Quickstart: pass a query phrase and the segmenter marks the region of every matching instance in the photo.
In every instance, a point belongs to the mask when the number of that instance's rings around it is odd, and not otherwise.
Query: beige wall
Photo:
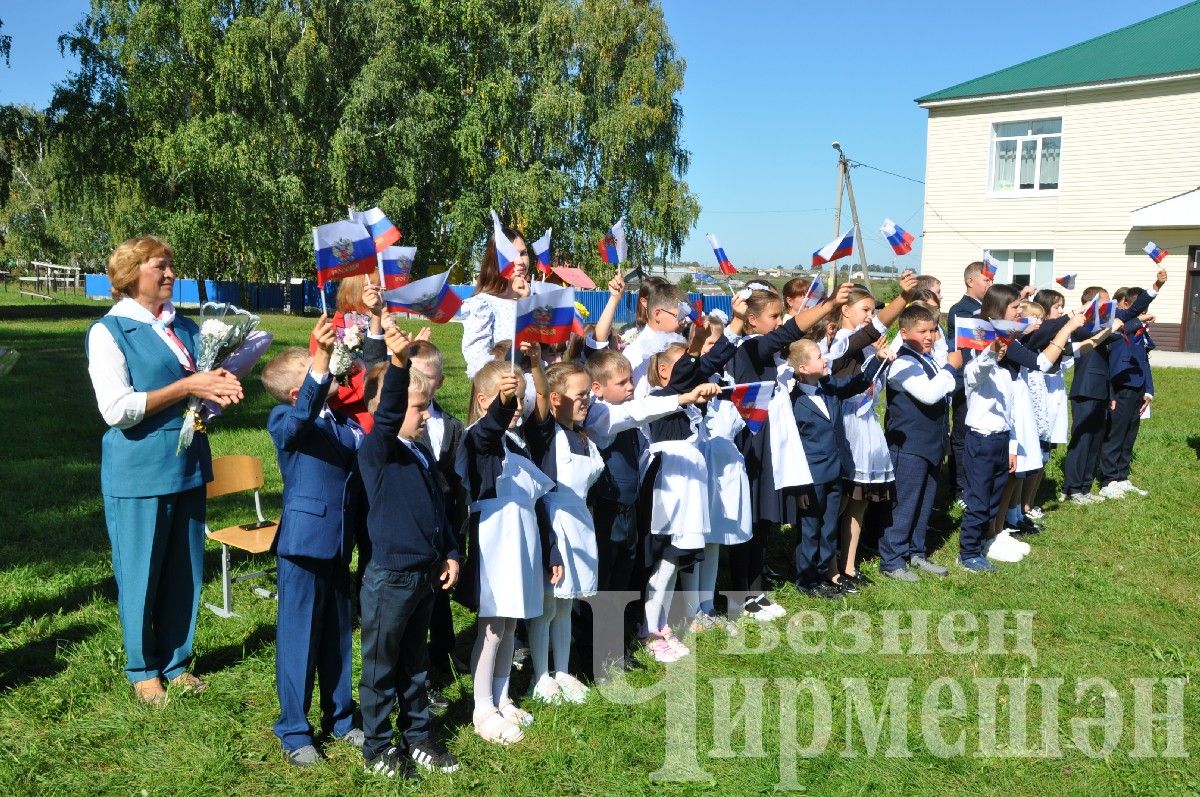
[[[1200,82],[1200,78],[1179,82],[929,108],[922,272],[942,278],[949,301],[957,300],[964,264],[979,258],[981,249],[1054,249],[1054,276],[1075,272],[1079,275],[1073,300],[1091,283],[1114,289],[1123,285],[1152,283],[1157,268],[1141,249],[1149,239],[1171,252],[1165,263],[1171,279],[1153,308],[1160,323],[1179,324],[1182,318],[1188,245],[1200,245],[1200,226],[1193,229],[1130,229],[1130,213],[1138,208],[1200,187]],[[988,196],[992,125],[998,122],[1059,116],[1063,119],[1060,190],[1046,195],[1008,197]]]

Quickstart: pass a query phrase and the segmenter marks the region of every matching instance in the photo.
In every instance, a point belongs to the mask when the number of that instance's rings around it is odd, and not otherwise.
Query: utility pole
[[[834,222],[833,241],[841,235],[841,224],[842,202],[846,181],[848,177],[848,164],[839,142],[835,141],[831,145],[839,153],[838,168],[838,183]],[[832,298],[836,291],[837,285],[837,264],[835,260],[831,265],[831,276],[828,296]]]
[[[871,285],[868,265],[862,232],[857,212],[850,173],[850,163],[841,147],[840,142],[834,141],[831,146],[838,152],[839,190],[835,213],[835,238],[841,234],[840,226],[841,216],[842,191],[844,185],[849,201],[854,230],[855,244],[858,251],[862,268],[864,283],[869,289]],[[836,262],[834,268],[836,284]]]

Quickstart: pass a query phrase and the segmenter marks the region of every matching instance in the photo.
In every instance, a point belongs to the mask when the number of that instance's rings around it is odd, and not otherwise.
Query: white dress
[[[472,379],[477,371],[493,359],[491,351],[495,343],[512,339],[515,322],[515,300],[501,298],[491,294],[477,292],[462,303],[461,312],[463,319],[463,334],[461,348],[467,367],[467,376]]]
[[[1052,373],[1045,373],[1044,378],[1048,399],[1049,425],[1050,429],[1048,442],[1052,444],[1066,445],[1070,439],[1069,399],[1066,387],[1065,374],[1073,366],[1074,358],[1065,355],[1060,358],[1059,371]]]
[[[742,453],[732,441],[746,424],[730,401],[721,401],[713,404],[705,419],[705,438],[701,446],[709,473],[710,524],[705,535],[705,544],[733,545],[748,541],[752,536],[752,514],[749,482]]]
[[[598,582],[598,553],[594,523],[587,504],[587,493],[604,471],[604,461],[594,443],[588,440],[588,455],[572,453],[565,429],[557,426],[553,445],[557,479],[556,488],[541,498],[556,537],[557,544],[563,563],[563,578],[553,587],[546,583],[546,589],[559,598],[584,598],[596,594]]]
[[[1041,446],[1029,387],[1025,379],[1013,374],[1011,382],[1011,390],[1012,402],[1010,410],[1017,440],[1017,461],[1016,474],[1024,473],[1037,470],[1043,467]]]
[[[842,418],[844,430],[852,455],[854,467],[853,481],[859,484],[883,484],[895,481],[894,469],[885,435],[876,412],[876,404],[881,393],[881,378],[877,379],[868,390],[842,402]],[[857,330],[843,329],[837,332],[834,344],[831,348],[830,359],[835,359],[846,351],[846,339]],[[875,356],[876,346],[869,346],[862,350],[865,357]]]
[[[544,569],[539,530],[535,509],[536,501],[554,488],[554,482],[526,457],[506,455],[500,477],[496,480],[496,497],[471,503],[470,511],[480,513],[477,535],[479,550],[479,616],[527,619],[538,617],[543,613]]]

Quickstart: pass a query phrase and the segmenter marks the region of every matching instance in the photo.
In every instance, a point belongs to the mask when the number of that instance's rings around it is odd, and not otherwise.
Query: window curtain
[[[1042,138],[1041,159],[1039,177],[1039,189],[1043,190],[1050,189],[1057,189],[1059,181],[1059,169],[1061,150],[1061,139],[1056,136]]]
[[[1017,143],[1014,141],[996,141],[993,188],[994,191],[1008,191],[1014,189]]]

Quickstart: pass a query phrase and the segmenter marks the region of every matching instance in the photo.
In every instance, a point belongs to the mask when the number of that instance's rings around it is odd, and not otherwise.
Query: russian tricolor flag
[[[361,224],[349,221],[340,221],[313,227],[313,241],[316,263],[318,287],[323,287],[327,282],[361,274],[371,273],[377,266],[375,247],[368,230]]]
[[[999,261],[993,257],[989,251],[983,252],[983,267],[981,271],[982,275],[989,280],[994,281],[998,272],[1000,265]]]
[[[1115,318],[1115,313],[1117,308],[1117,304],[1115,300],[1099,301],[1097,295],[1095,306],[1094,317],[1089,317],[1089,331],[1098,332],[1107,327],[1111,326]]]
[[[731,275],[737,273],[736,269],[729,260],[718,240],[715,234],[710,233],[706,236],[711,245],[717,260],[721,272],[726,275]]]
[[[413,264],[415,259],[416,247],[409,247],[389,246],[378,254],[381,269],[383,276],[383,290],[388,290],[401,287],[411,282]]]
[[[768,407],[776,385],[772,380],[753,383],[739,384],[727,389],[729,393],[727,397],[735,406],[752,434],[757,434],[762,428],[768,418]],[[722,391],[724,397],[726,391]]]
[[[451,288],[449,281],[449,271],[443,273],[422,278],[401,287],[385,291],[384,296],[389,312],[410,312],[425,316],[435,323],[446,323],[454,317],[463,302]]]
[[[400,232],[379,207],[374,207],[366,211],[359,212],[351,209],[349,213],[350,220],[364,225],[373,239],[376,252],[381,252],[388,247],[399,242],[402,237]]]
[[[620,219],[600,241],[598,247],[603,262],[612,265],[619,264],[626,261],[627,248],[623,224],[623,219]]]
[[[575,311],[574,315],[571,332],[576,335],[583,337],[585,334],[586,318],[590,315],[584,304],[575,301],[574,306]]]
[[[706,317],[703,311],[703,298],[698,298],[693,303],[679,302],[679,311],[680,317],[686,318],[690,323],[699,328],[704,328],[706,324]]]
[[[1065,274],[1065,275],[1055,278],[1055,282],[1065,289],[1068,290],[1073,290],[1075,286],[1076,274]]]
[[[1163,259],[1168,256],[1169,252],[1167,250],[1159,248],[1154,242],[1148,242],[1144,248],[1145,253],[1157,264],[1161,263]]]
[[[565,343],[569,340],[576,317],[575,292],[573,287],[542,290],[516,301],[513,348],[525,341],[547,344]]]
[[[548,276],[552,273],[550,247],[552,229],[547,229],[543,236],[531,244],[531,249],[537,260],[537,267],[543,274]]]
[[[804,296],[803,305],[803,309],[810,309],[815,307],[821,303],[825,298],[826,292],[824,282],[819,275],[812,278]]]
[[[505,234],[498,216],[493,209],[491,213],[494,228],[493,233],[499,273],[504,278],[511,278],[515,261],[520,255],[512,241]]]
[[[853,228],[840,238],[830,242],[820,249],[813,253],[812,267],[819,267],[825,264],[853,254],[854,230]]]
[[[891,246],[896,255],[904,255],[912,251],[912,244],[915,239],[913,235],[896,224],[889,218],[885,218],[881,231]]]
[[[956,318],[955,329],[956,347],[960,349],[968,348],[978,350],[985,350],[995,342],[997,334],[991,323],[985,320],[977,318]]]
[[[1026,321],[1010,321],[997,319],[990,322],[996,334],[996,338],[1006,345],[1009,344],[1020,335],[1025,332],[1029,325]]]

